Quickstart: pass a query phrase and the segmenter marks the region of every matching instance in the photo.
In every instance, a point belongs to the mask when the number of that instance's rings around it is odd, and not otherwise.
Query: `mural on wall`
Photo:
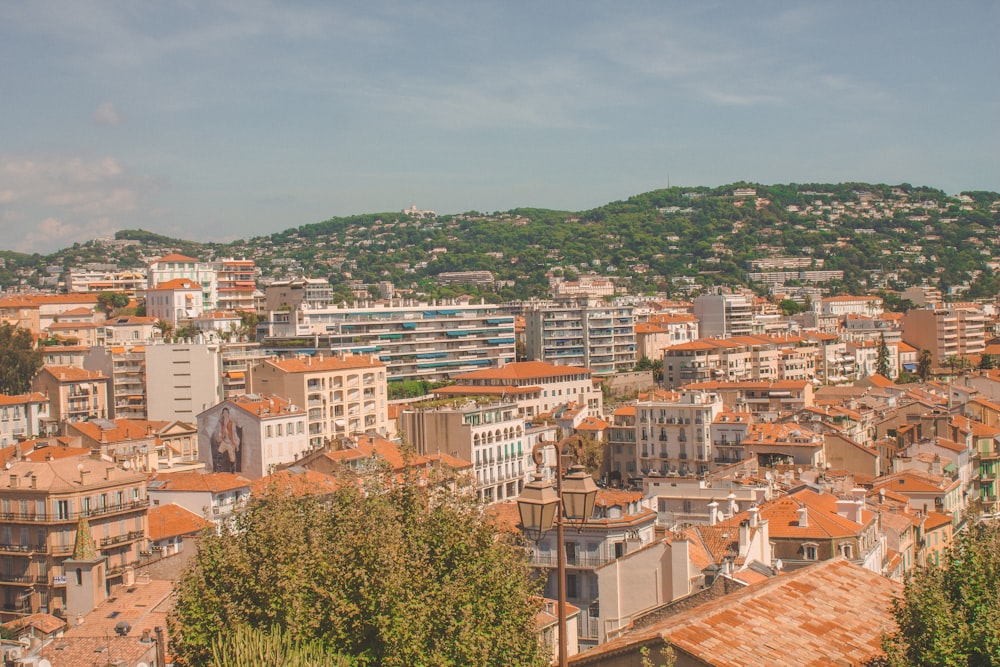
[[[234,411],[228,406],[224,406],[221,411],[215,426],[211,431],[210,440],[213,472],[222,472],[237,473],[242,472],[243,468],[244,438],[243,440],[244,429],[234,418]]]

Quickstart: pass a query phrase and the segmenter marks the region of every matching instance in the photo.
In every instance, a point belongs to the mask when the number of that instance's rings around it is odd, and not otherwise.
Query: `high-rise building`
[[[986,318],[981,307],[968,305],[945,308],[923,309],[914,309],[907,312],[903,319],[903,340],[920,350],[927,349],[931,352],[933,366],[946,366],[951,360],[982,354],[985,349],[985,332]]]
[[[589,368],[596,375],[610,375],[616,372],[634,369],[636,361],[636,340],[634,314],[632,305],[612,305],[601,300],[585,297],[571,297],[548,302],[527,303],[524,310],[525,324],[526,352],[528,359],[556,364]]]

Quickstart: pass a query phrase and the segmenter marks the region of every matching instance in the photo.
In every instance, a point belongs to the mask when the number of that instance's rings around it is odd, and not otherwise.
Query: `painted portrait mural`
[[[238,412],[229,406],[225,406],[220,410],[218,419],[214,427],[210,431],[210,444],[212,459],[212,472],[220,472],[239,473],[243,471],[244,439],[244,427],[237,422]]]

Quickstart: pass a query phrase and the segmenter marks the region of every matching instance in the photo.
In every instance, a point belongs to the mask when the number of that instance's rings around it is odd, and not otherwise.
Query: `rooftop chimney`
[[[758,524],[759,518],[759,509],[756,504],[751,506],[748,510],[750,526],[755,528]]]
[[[32,474],[30,478],[30,488],[34,489],[37,488],[37,476],[36,474]]]
[[[728,505],[728,515],[730,518],[734,516],[738,510],[736,502],[736,494],[732,491],[727,495]]]
[[[90,470],[81,467],[80,472],[80,481],[81,485],[85,485],[88,483],[90,475]]]
[[[799,507],[797,511],[798,515],[798,527],[808,527],[808,512],[807,507]]]
[[[708,505],[709,513],[709,521],[710,525],[715,525],[718,520],[718,511],[719,503],[713,499]]]
[[[749,520],[744,520],[740,522],[739,529],[739,557],[745,557],[749,549],[751,528]]]
[[[18,478],[16,474],[11,474],[9,477],[10,487],[13,488],[18,488]]]

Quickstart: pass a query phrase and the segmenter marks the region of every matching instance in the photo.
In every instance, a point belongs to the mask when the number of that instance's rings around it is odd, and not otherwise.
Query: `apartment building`
[[[574,403],[587,406],[589,414],[598,415],[603,413],[603,394],[590,369],[559,365],[536,361],[510,363],[501,368],[480,370],[458,375],[454,378],[455,384],[433,390],[434,395],[442,397],[475,396],[492,397],[516,402],[519,414],[529,419],[537,415],[546,414],[561,404]]]
[[[295,461],[310,449],[306,425],[306,411],[302,408],[280,397],[249,394],[226,400],[197,415],[199,458],[210,471],[238,473],[251,479],[259,479],[273,472],[278,466]]]
[[[166,421],[179,420],[194,423],[197,415],[223,399],[222,373],[222,356],[218,345],[201,343],[174,343],[145,346],[147,415],[149,419]]]
[[[215,310],[218,305],[218,289],[217,272],[213,265],[200,262],[196,259],[174,253],[154,260],[148,265],[147,278],[147,288],[154,288],[159,285],[179,279],[183,279],[191,282],[198,286],[202,295],[201,310]],[[151,314],[147,309],[147,314]]]
[[[843,317],[849,315],[866,315],[872,317],[880,316],[883,311],[883,303],[881,297],[867,296],[836,296],[821,299],[815,306],[818,313],[822,316],[828,316]]]
[[[714,337],[718,338],[732,336],[753,334],[754,298],[752,294],[740,294],[723,293],[702,295],[695,299],[693,305],[693,313],[699,322],[699,332],[702,337]]]
[[[49,400],[44,394],[37,392],[19,395],[0,395],[0,447],[5,447],[11,445],[20,440],[50,435],[49,430]]]
[[[269,311],[267,327],[269,337],[264,344],[267,349],[277,352],[293,352],[305,342],[312,349],[322,349],[348,354],[371,354],[385,364],[390,381],[418,380],[441,381],[458,374],[482,368],[498,368],[515,361],[514,317],[501,313],[498,306],[486,304],[440,303],[435,305],[413,302],[374,303],[366,307],[312,307],[304,302],[289,309]]]
[[[310,447],[320,447],[330,440],[355,434],[372,432],[385,436],[389,431],[387,397],[387,376],[385,364],[371,356],[360,355],[344,356],[327,356],[318,353],[315,357],[307,355],[284,359],[267,359],[251,366],[248,387],[251,393],[279,396],[307,410],[307,430]]]
[[[67,577],[72,576],[64,563],[73,556],[78,531],[86,531],[91,534],[99,555],[107,558],[107,577],[109,581],[120,580],[126,568],[137,564],[147,535],[147,512],[146,477],[142,474],[124,470],[104,460],[86,455],[54,458],[49,454],[38,460],[25,458],[11,462],[0,485],[0,511],[4,520],[0,525],[0,589],[4,616],[36,612],[59,613],[66,610]]]
[[[644,475],[665,475],[673,473],[683,476],[707,473],[714,466],[710,427],[716,415],[724,409],[721,398],[713,393],[697,391],[686,391],[679,393],[659,392],[636,402],[636,446],[639,471]]]
[[[41,294],[27,295],[15,294],[0,298],[0,322],[12,324],[27,329],[37,336],[57,321],[65,313],[83,308],[93,312],[99,306],[96,294]]]
[[[278,311],[282,309],[299,310],[304,304],[308,310],[323,310],[337,305],[334,301],[333,291],[327,279],[295,278],[294,279],[274,281],[266,286],[264,290],[265,312]]]
[[[638,465],[638,457],[636,451],[636,407],[632,405],[617,407],[611,415],[611,426],[607,429],[605,467],[602,472],[606,477],[610,485],[617,487],[630,485],[633,479],[637,477]]]
[[[109,378],[99,371],[94,371],[68,366],[51,366],[42,368],[32,381],[32,391],[44,394],[48,399],[50,405],[49,412],[51,418],[60,422],[72,422],[109,417]]]
[[[96,347],[88,349],[83,357],[82,366],[88,370],[101,373],[110,379],[109,392],[110,411],[107,418],[147,419],[146,364],[145,345],[125,346],[120,344],[107,347]]]
[[[197,429],[193,424],[177,421],[151,421],[118,418],[113,420],[94,420],[66,425],[67,436],[79,438],[81,447],[100,453],[125,469],[149,473],[172,469],[179,471],[188,468],[201,467],[198,463],[198,446]]]
[[[614,576],[614,564],[621,559],[626,559],[654,542],[655,534],[656,512],[643,506],[641,492],[602,489],[598,491],[594,514],[583,525],[566,531],[565,538],[566,570],[566,597],[569,604],[580,609],[578,639],[581,647],[592,647],[607,641],[607,630],[617,624],[604,622],[611,617],[619,617],[614,592],[621,578]],[[529,556],[529,564],[546,572],[545,596],[553,598],[557,596],[556,567],[558,554],[555,534],[551,531],[535,542]],[[658,582],[648,579],[646,586],[657,586]],[[686,583],[686,567],[681,580]]]
[[[804,381],[751,382],[728,382],[711,381],[688,385],[685,390],[700,391],[718,394],[727,408],[742,412],[751,412],[759,421],[774,421],[784,414],[795,412],[814,405],[814,395],[812,383]]]
[[[187,278],[178,278],[160,283],[146,290],[146,311],[149,316],[168,322],[174,327],[178,327],[184,322],[201,316],[205,311],[203,300],[203,293],[201,285]]]
[[[528,473],[535,469],[530,455],[536,440],[527,430],[524,417],[519,413],[517,404],[511,401],[481,401],[470,400],[447,406],[422,407],[418,404],[400,414],[400,426],[408,442],[423,456],[439,453],[474,462],[477,498],[482,502],[489,503],[517,497],[523,488]]]
[[[632,305],[613,305],[595,298],[580,297],[558,299],[552,302],[531,302],[524,309],[526,349],[528,359],[556,364],[590,368],[597,377],[633,369],[636,362],[635,318]]]
[[[252,482],[244,476],[232,473],[216,472],[174,472],[156,474],[148,482],[148,496],[155,507],[174,503],[218,525],[227,520],[244,507],[252,493]]]
[[[76,268],[69,271],[67,281],[67,290],[71,293],[76,293],[117,291],[124,292],[133,297],[145,290],[147,286],[147,277],[145,268],[119,270],[115,269],[99,269]]]
[[[927,349],[931,351],[933,366],[946,367],[950,358],[962,358],[982,354],[985,349],[986,316],[980,306],[968,306],[953,306],[948,308],[916,309],[908,311],[903,319],[903,340],[920,350]]]
[[[228,258],[215,261],[215,266],[217,285],[217,309],[224,311],[255,312],[257,290],[256,283],[257,270],[253,259],[239,259]]]

